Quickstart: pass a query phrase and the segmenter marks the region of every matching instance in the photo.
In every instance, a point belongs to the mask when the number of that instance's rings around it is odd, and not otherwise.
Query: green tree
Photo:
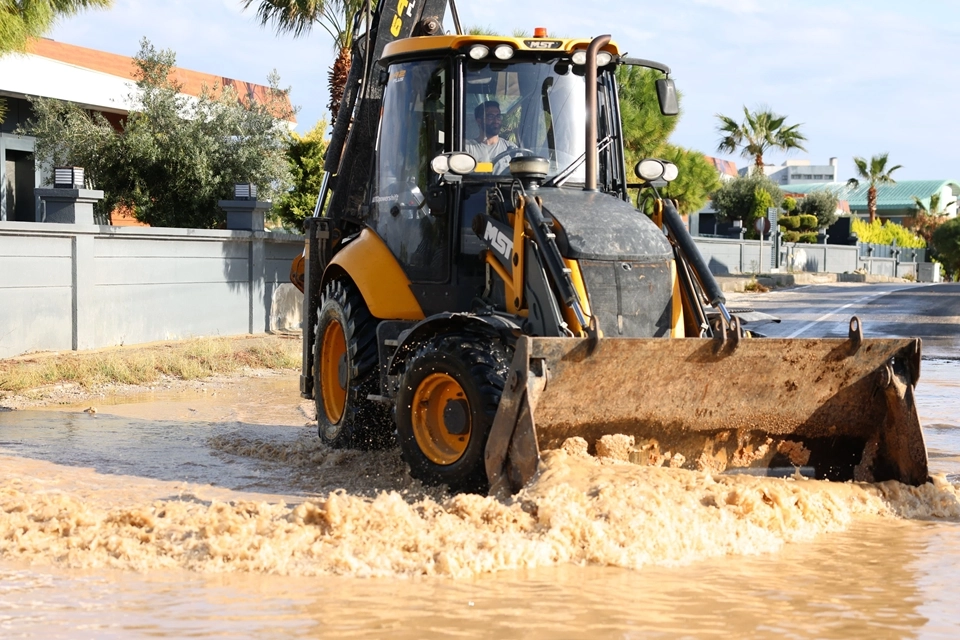
[[[761,215],[765,215],[767,206],[772,207],[779,207],[783,201],[783,195],[778,185],[764,175],[753,174],[736,178],[725,183],[713,194],[713,204],[717,211],[719,220],[742,220],[748,229],[752,229],[754,221]],[[757,194],[762,191],[769,196],[769,200]]]
[[[278,34],[291,33],[295,37],[308,34],[316,24],[321,26],[332,39],[337,55],[328,75],[330,98],[328,108],[335,122],[351,65],[352,30],[351,23],[356,13],[365,6],[365,0],[242,0],[244,10],[255,4],[257,5],[257,17],[263,27],[272,23]]]
[[[667,140],[677,125],[680,116],[665,116],[660,113],[656,90],[656,79],[660,76],[659,72],[641,67],[624,65],[617,69],[621,113],[624,136],[624,147],[628,173],[642,159],[652,157],[660,158],[675,163],[678,168],[678,177],[660,192],[664,196],[676,200],[680,214],[687,214],[699,210],[707,202],[710,194],[720,186],[719,178],[716,170],[700,152],[670,144]]]
[[[818,228],[823,229],[833,224],[837,219],[837,211],[839,203],[837,196],[833,192],[826,190],[817,190],[806,195],[799,203],[799,213],[804,214],[812,215],[817,218]]]
[[[703,153],[667,143],[656,156],[672,162],[678,166],[678,177],[659,192],[665,197],[675,200],[680,214],[685,215],[699,211],[707,202],[714,191],[720,187],[720,179],[715,166],[708,161]]]
[[[50,163],[83,166],[92,184],[105,192],[104,212],[109,213],[120,207],[129,207],[137,219],[154,226],[217,228],[224,224],[226,215],[215,206],[218,200],[232,198],[234,183],[254,182],[264,200],[287,188],[289,176],[284,153],[289,136],[286,124],[279,119],[290,117],[285,91],[278,89],[276,76],[271,77],[267,101],[259,103],[240,99],[231,88],[208,87],[198,99],[185,96],[170,75],[176,59],[172,51],[158,51],[145,39],[135,59],[136,91],[131,100],[142,108],[129,114],[119,132],[99,113],[89,113],[76,105],[45,98],[33,101],[36,117],[28,125],[29,133],[37,137],[37,156]]]
[[[953,280],[960,280],[960,218],[953,218],[939,226],[934,232],[932,238],[934,247],[947,270]]]
[[[275,204],[274,211],[285,224],[298,229],[302,229],[303,219],[313,214],[322,182],[324,156],[328,142],[323,136],[327,123],[321,119],[305,136],[293,133],[286,154],[294,188],[282,195]]]
[[[642,159],[656,156],[677,126],[680,116],[665,116],[660,113],[656,90],[656,81],[661,75],[657,71],[637,66],[623,65],[618,68],[616,72],[619,91],[620,105],[624,134],[624,146],[629,168]]]
[[[0,56],[11,53],[24,52],[30,39],[42,36],[53,27],[58,18],[73,15],[87,8],[104,8],[112,5],[112,0],[0,0]],[[0,98],[0,123],[4,120],[6,113],[6,103]]]
[[[754,159],[755,171],[762,173],[764,164],[763,156],[769,149],[777,149],[788,152],[796,149],[806,151],[802,144],[808,139],[799,131],[800,124],[786,125],[786,116],[778,115],[767,107],[761,107],[756,111],[752,112],[744,105],[744,121],[740,124],[730,117],[720,114],[715,115],[720,121],[718,132],[722,135],[717,151],[733,153],[740,149],[743,157]]]
[[[862,179],[870,184],[867,195],[867,204],[870,224],[876,220],[877,195],[877,187],[886,184],[896,184],[891,174],[903,165],[896,165],[887,169],[888,154],[884,153],[872,157],[868,163],[863,157],[854,157],[854,162],[856,166],[858,176],[848,180],[847,184],[854,188],[858,188]]]

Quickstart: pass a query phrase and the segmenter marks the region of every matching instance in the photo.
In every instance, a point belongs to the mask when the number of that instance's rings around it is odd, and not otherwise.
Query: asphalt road
[[[747,327],[771,337],[803,338],[844,337],[848,335],[850,318],[855,315],[861,320],[865,337],[883,338],[892,337],[917,337],[923,340],[924,358],[960,359],[960,283],[911,284],[838,284],[805,286],[759,294],[728,294],[728,306],[732,308],[750,307],[779,317],[781,322]]]

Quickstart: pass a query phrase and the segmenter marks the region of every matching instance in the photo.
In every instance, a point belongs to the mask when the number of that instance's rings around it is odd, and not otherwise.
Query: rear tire
[[[486,493],[489,488],[484,462],[485,447],[500,400],[509,366],[509,360],[506,350],[495,336],[467,332],[440,335],[422,346],[407,359],[397,398],[397,432],[403,457],[410,467],[411,475],[427,484],[445,484],[454,492]]]
[[[351,282],[335,280],[327,284],[321,297],[314,349],[314,379],[319,438],[333,448],[375,449],[385,447],[392,441],[393,425],[388,408],[384,405],[367,399],[368,395],[379,393],[379,359],[376,335],[377,320],[370,313],[359,292]]]

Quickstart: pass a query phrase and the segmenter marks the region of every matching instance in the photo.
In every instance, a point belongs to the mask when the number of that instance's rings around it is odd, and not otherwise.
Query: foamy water
[[[960,451],[956,438],[956,363],[923,364],[929,397],[918,389],[936,482],[917,488],[892,483],[866,484],[703,474],[679,469],[645,467],[583,455],[576,446],[546,454],[540,479],[507,502],[473,495],[449,496],[411,480],[396,450],[368,453],[330,451],[293,412],[277,421],[276,403],[297,404],[295,389],[283,399],[261,397],[259,414],[249,401],[241,420],[197,403],[178,420],[165,401],[161,421],[149,419],[150,403],[95,414],[0,414],[0,620],[3,637],[25,630],[50,637],[209,636],[315,635],[325,627],[341,637],[422,637],[457,630],[465,636],[592,637],[642,630],[670,635],[707,633],[847,637],[853,632],[872,635],[949,635],[960,623],[954,612],[952,578],[960,566],[960,491],[952,470]]]
[[[0,491],[0,556],[77,568],[108,567],[140,571],[167,567],[202,572],[253,572],[292,575],[406,576],[441,575],[461,579],[491,572],[567,564],[613,566],[631,569],[694,562],[712,557],[777,552],[785,543],[813,540],[816,536],[846,529],[855,518],[960,518],[957,487],[942,478],[919,489],[889,482],[878,485],[711,475],[677,469],[643,467],[559,451],[547,452],[541,478],[509,502],[473,495],[413,498],[397,491],[384,491],[372,498],[340,491],[292,504],[245,499],[208,498],[183,486],[176,499],[144,500],[91,500],[68,487],[50,487],[47,480],[22,475],[14,458],[5,458]],[[292,461],[294,457],[275,450],[271,456]],[[83,484],[82,476],[65,484]]]

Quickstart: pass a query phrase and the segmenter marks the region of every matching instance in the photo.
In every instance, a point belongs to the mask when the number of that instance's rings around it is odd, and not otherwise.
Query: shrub
[[[861,242],[885,245],[891,245],[895,241],[898,246],[909,248],[926,248],[926,242],[920,237],[900,225],[887,221],[875,220],[872,224],[855,217],[852,221],[852,230],[858,237]]]
[[[805,243],[816,244],[818,236],[817,232],[813,231],[807,231],[799,234],[799,238],[798,242]]]
[[[293,189],[281,195],[275,203],[273,211],[287,227],[297,231],[302,231],[304,218],[312,215],[322,183],[324,156],[328,142],[323,137],[327,122],[319,120],[311,131],[302,136],[296,133],[292,134],[286,151],[287,161],[293,181]]]
[[[783,202],[782,207],[786,212],[791,213],[796,210],[797,206],[797,202],[795,198],[789,196],[784,198]]]
[[[798,215],[799,221],[799,229],[802,231],[816,231],[819,227],[818,219],[815,215],[805,214]]]
[[[778,224],[788,231],[798,231],[800,228],[800,216],[783,216],[778,219]]]
[[[793,243],[798,242],[801,234],[797,231],[789,230],[784,232],[783,237],[783,241]]]

